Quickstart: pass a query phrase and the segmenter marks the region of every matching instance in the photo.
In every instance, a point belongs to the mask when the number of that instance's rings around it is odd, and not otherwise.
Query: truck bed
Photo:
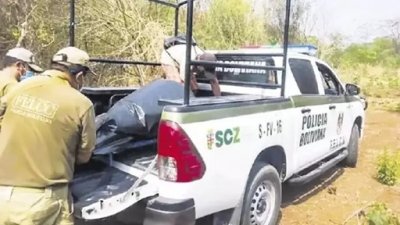
[[[80,219],[84,219],[83,211],[90,215],[91,212],[87,210],[87,207],[93,205],[98,204],[107,199],[115,198],[116,196],[127,193],[150,165],[156,156],[156,143],[143,145],[138,148],[126,149],[117,154],[101,155],[94,156],[88,164],[82,165],[76,168],[75,176],[71,186],[71,190],[74,201],[74,213],[76,218]],[[137,189],[148,184],[147,180],[142,180]],[[154,167],[150,172],[154,178],[157,172]],[[117,215],[117,213],[110,216],[104,213],[104,218],[109,218]],[[121,212],[125,210],[121,206]]]

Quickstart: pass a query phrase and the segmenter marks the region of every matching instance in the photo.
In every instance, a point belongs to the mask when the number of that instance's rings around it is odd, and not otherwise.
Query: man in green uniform
[[[43,72],[42,68],[36,65],[34,58],[34,56],[32,52],[24,48],[13,48],[8,51],[5,56],[3,60],[3,68],[0,72],[0,97],[6,94],[11,87],[19,82],[26,74],[34,72]]]
[[[90,71],[87,65],[89,58],[87,53],[74,47],[67,47],[56,53],[52,60],[51,69],[16,85],[9,93],[2,98],[0,105],[0,115],[4,115],[0,135],[0,224],[52,225],[59,224],[73,224],[71,199],[67,184],[73,179],[74,165],[88,162],[95,145],[95,117],[93,105],[90,100],[79,92],[82,82],[82,77]]]

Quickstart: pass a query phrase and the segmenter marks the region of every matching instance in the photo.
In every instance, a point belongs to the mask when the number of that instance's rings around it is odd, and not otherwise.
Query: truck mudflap
[[[145,217],[143,225],[195,225],[195,207],[193,199],[178,200],[159,197],[149,201],[145,213]]]
[[[150,173],[155,167],[157,161],[157,157],[155,157],[145,171],[129,166],[119,162],[113,161],[112,167],[133,177],[136,178],[132,186],[121,193],[109,193],[105,194],[101,197],[97,196],[89,197],[85,200],[74,205],[74,216],[80,219],[88,222],[91,221],[108,218],[120,213],[144,199],[158,195],[158,178]]]

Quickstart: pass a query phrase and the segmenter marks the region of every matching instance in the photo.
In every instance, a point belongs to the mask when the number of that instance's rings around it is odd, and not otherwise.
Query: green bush
[[[400,225],[400,221],[398,217],[389,209],[388,209],[384,203],[376,203],[371,206],[365,216],[366,221],[368,225]]]
[[[393,112],[400,112],[400,102],[396,102],[391,104],[390,104],[387,106],[387,110]]]
[[[398,181],[400,177],[400,153],[398,152],[393,154],[389,154],[386,149],[385,149],[384,153],[379,157],[378,162],[378,168],[377,177],[378,181],[386,185],[392,186],[396,184]]]

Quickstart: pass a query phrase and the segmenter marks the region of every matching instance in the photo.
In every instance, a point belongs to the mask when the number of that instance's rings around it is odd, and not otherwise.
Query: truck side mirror
[[[358,95],[360,93],[360,89],[357,85],[353,84],[346,84],[346,92],[350,95]]]

